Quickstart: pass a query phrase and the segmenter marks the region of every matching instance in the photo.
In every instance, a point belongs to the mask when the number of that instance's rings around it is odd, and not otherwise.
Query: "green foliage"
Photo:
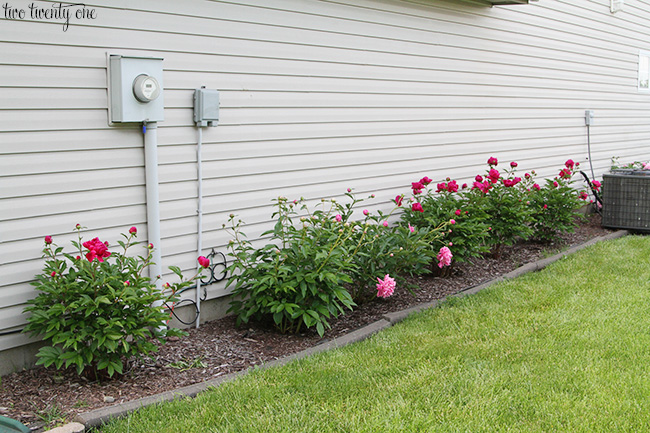
[[[175,292],[190,284],[198,274],[190,280],[166,286],[172,290],[169,294],[162,294],[144,273],[152,263],[152,244],[146,247],[144,256],[132,257],[127,255],[128,249],[140,243],[134,241],[136,234],[135,228],[131,229],[129,235],[122,234],[126,241],[117,241],[123,252],[109,253],[107,246],[96,238],[82,244],[80,232],[82,226],[76,225],[79,235],[78,242],[72,242],[78,252],[77,256],[62,252],[64,248],[52,243],[51,237],[47,236],[44,250],[45,264],[42,274],[37,275],[33,284],[39,292],[37,297],[29,301],[24,311],[30,313],[25,331],[42,338],[50,344],[39,349],[37,364],[60,369],[74,365],[79,375],[85,370],[97,376],[98,372],[106,373],[110,378],[115,372],[122,374],[125,360],[133,356],[142,356],[158,350],[153,338],[163,342],[166,337],[184,335],[182,331],[161,327],[169,317],[160,305],[164,302],[175,302]],[[178,268],[173,267],[173,271],[182,276]]]
[[[387,274],[396,278],[399,284],[404,284],[406,275],[414,276],[430,272],[429,266],[435,253],[430,246],[433,240],[440,237],[443,225],[439,227],[409,228],[403,225],[389,227],[386,217],[380,211],[377,215],[368,214],[364,222],[364,234],[368,240],[352,257],[354,267],[348,272],[353,282],[349,287],[355,302],[359,303],[369,301],[377,296],[376,284],[378,278],[383,279]],[[361,235],[361,230],[353,233],[353,240]]]
[[[485,222],[486,215],[467,198],[466,194],[456,192],[453,186],[449,191],[449,183],[438,184],[438,190],[434,193],[426,184],[423,193],[413,195],[413,199],[419,202],[422,207],[422,211],[415,211],[411,208],[407,208],[402,215],[403,221],[421,229],[434,229],[446,225],[453,220],[455,224],[449,224],[446,229],[441,231],[440,236],[430,245],[431,257],[435,256],[440,246],[447,246],[453,250],[453,260],[459,262],[464,262],[473,257],[477,257],[488,250],[485,243],[489,234],[488,226]]]
[[[586,191],[579,193],[570,185],[573,174],[573,167],[567,167],[568,171],[562,170],[561,175],[552,180],[547,178],[543,186],[535,184],[529,193],[530,207],[532,211],[531,220],[532,238],[544,242],[549,242],[557,238],[559,233],[573,232],[577,224],[577,220],[581,215],[577,211],[583,204],[587,197]]]
[[[299,332],[302,327],[314,327],[321,336],[329,326],[328,319],[335,317],[358,304],[379,295],[374,289],[378,279],[390,274],[396,277],[424,273],[431,258],[429,244],[439,230],[410,230],[406,227],[390,227],[387,220],[390,216],[379,213],[375,215],[364,209],[364,220],[356,221],[351,218],[355,208],[361,201],[349,190],[346,194],[348,201],[344,204],[331,200],[322,200],[319,209],[312,213],[302,201],[289,202],[284,196],[276,200],[277,211],[272,216],[277,219],[274,228],[262,235],[270,235],[270,242],[261,248],[254,248],[241,231],[241,221],[231,215],[229,222],[234,239],[229,245],[234,260],[228,269],[231,276],[228,286],[234,285],[235,300],[231,302],[231,311],[237,314],[238,323],[266,319],[271,320],[281,332]]]
[[[353,282],[348,273],[353,267],[351,253],[360,248],[367,240],[359,223],[338,221],[334,217],[334,210],[340,210],[341,206],[333,202],[328,210],[319,209],[311,213],[301,201],[289,203],[286,198],[281,197],[276,200],[277,211],[272,216],[278,219],[273,229],[262,234],[271,236],[271,242],[259,249],[254,248],[239,228],[242,222],[231,215],[229,221],[234,239],[229,243],[230,253],[234,260],[227,270],[231,276],[227,286],[234,284],[233,293],[235,297],[229,310],[237,314],[237,323],[270,318],[281,332],[299,332],[303,325],[308,328],[314,327],[321,336],[329,326],[328,319],[337,316],[355,305],[350,294],[342,285]],[[308,215],[300,216],[296,226],[294,219],[298,217],[297,210],[298,204]],[[362,231],[352,245],[351,240],[354,231]],[[343,213],[352,213],[351,206]]]

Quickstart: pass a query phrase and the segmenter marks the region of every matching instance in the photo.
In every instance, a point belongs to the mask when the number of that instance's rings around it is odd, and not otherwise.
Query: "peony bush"
[[[78,375],[83,373],[97,379],[103,376],[123,373],[124,365],[130,358],[144,356],[159,349],[153,339],[164,343],[166,337],[184,335],[183,331],[163,326],[170,318],[160,305],[164,303],[172,303],[177,300],[176,292],[190,285],[201,273],[184,282],[180,268],[171,266],[171,270],[181,278],[180,282],[164,285],[170,290],[166,293],[159,291],[146,273],[151,264],[154,246],[150,244],[144,247],[144,254],[136,257],[129,255],[128,250],[136,245],[137,227],[131,227],[126,234],[122,234],[124,241],[117,241],[122,251],[109,251],[109,242],[103,242],[97,237],[82,243],[81,226],[77,224],[78,241],[72,241],[77,254],[64,253],[64,248],[55,244],[52,236],[46,236],[43,253],[46,260],[43,271],[33,283],[39,293],[34,299],[29,300],[25,312],[30,313],[27,319],[28,323],[24,331],[40,337],[48,343],[37,352],[37,365],[54,366],[57,370],[75,365]],[[202,256],[199,261],[203,269],[209,265],[209,260]]]
[[[548,181],[542,186],[535,182],[535,171],[518,176],[518,163],[513,161],[503,168],[496,157],[489,157],[486,172],[477,175],[470,186],[448,178],[436,185],[427,175],[412,183],[410,193],[397,195],[393,200],[395,206],[388,215],[363,209],[362,202],[376,197],[358,198],[348,188],[345,203],[323,199],[315,211],[311,212],[302,199],[291,201],[284,197],[275,200],[274,229],[262,234],[271,238],[261,249],[254,247],[241,230],[242,221],[231,215],[228,228],[233,237],[229,245],[232,262],[228,269],[231,276],[227,286],[233,286],[234,299],[229,310],[236,313],[238,324],[252,320],[267,320],[283,332],[299,332],[304,328],[314,328],[321,336],[329,326],[328,320],[372,299],[390,297],[405,281],[404,276],[422,274],[433,270],[439,275],[447,275],[453,262],[466,261],[489,252],[499,258],[503,247],[525,239],[550,240],[559,233],[573,229],[580,201],[586,199],[586,192],[577,192],[570,184],[576,165],[569,159],[556,178]],[[396,225],[389,222],[394,213],[400,214]],[[355,209],[361,210],[362,218],[354,218]]]

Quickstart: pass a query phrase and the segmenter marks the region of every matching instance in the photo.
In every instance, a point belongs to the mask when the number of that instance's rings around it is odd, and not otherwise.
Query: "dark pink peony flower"
[[[498,170],[494,169],[491,169],[488,174],[488,176],[490,180],[493,184],[497,183],[498,179],[500,178],[500,174]]]
[[[210,262],[209,259],[203,256],[199,256],[197,260],[200,266],[204,267],[202,268],[207,268],[210,266]]]
[[[425,176],[418,182],[425,186],[429,185],[432,181],[431,179],[426,176]]]
[[[490,157],[487,162],[490,166],[494,166],[498,165],[498,161],[497,158],[493,157]]]
[[[418,202],[412,204],[412,209],[413,211],[424,212],[422,205]]]
[[[137,228],[134,226],[129,229],[129,233],[134,235],[137,234]]]
[[[110,257],[111,253],[108,251],[107,246],[108,246],[107,242],[101,242],[97,237],[89,241],[85,242],[82,244],[88,251],[86,255],[87,260],[91,262],[96,258],[99,262],[103,262],[105,258]]]
[[[475,181],[478,182],[483,182],[483,177],[480,175],[478,175],[475,177]]]
[[[455,214],[456,216],[460,216],[462,212],[460,209],[457,209],[455,212]]]
[[[513,161],[513,162],[510,163],[511,168],[516,168],[518,165],[518,163]]]
[[[47,235],[49,236],[45,236],[44,241],[46,245],[48,245],[52,244],[53,240],[51,236]]]
[[[397,206],[399,207],[401,206],[403,201],[403,196],[401,195],[397,195],[399,196],[396,196],[395,200],[394,200]]]
[[[541,188],[539,184],[536,183],[531,187],[539,191],[541,190]]]
[[[456,181],[454,180],[453,180],[449,182],[447,186],[447,191],[450,192],[457,192],[458,190],[458,185]]]
[[[572,174],[571,170],[567,168],[563,169],[559,172],[559,177],[565,179],[567,179],[571,178]]]
[[[566,169],[573,170],[575,164],[573,160],[570,159],[565,162]]]
[[[601,183],[599,181],[595,180],[592,183],[592,185],[596,191],[599,191],[601,186]]]

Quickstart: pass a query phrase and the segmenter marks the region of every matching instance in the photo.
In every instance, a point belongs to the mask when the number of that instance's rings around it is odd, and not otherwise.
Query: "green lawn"
[[[496,285],[476,295],[447,302],[442,307],[424,312],[359,344],[298,361],[284,367],[255,372],[195,398],[147,408],[102,428],[103,433],[132,432],[473,432],[650,432],[650,242],[650,238],[633,236],[592,246],[539,272]]]

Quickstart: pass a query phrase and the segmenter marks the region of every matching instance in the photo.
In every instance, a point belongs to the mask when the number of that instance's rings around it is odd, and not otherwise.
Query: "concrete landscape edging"
[[[206,381],[169,391],[127,402],[78,414],[72,424],[80,423],[87,427],[97,427],[109,419],[125,416],[136,410],[150,405],[181,398],[190,398],[205,390],[244,375],[255,369],[263,369],[285,365],[295,360],[302,359],[314,354],[341,347],[364,340],[378,332],[400,322],[415,313],[440,305],[446,298],[422,304],[400,311],[385,314],[382,319],[350,333],[288,356],[275,360],[238,372],[224,375]],[[458,292],[450,297],[462,297],[474,294],[500,281],[515,278],[530,272],[541,270],[552,263],[580,250],[602,241],[620,238],[629,234],[628,230],[619,230],[607,235],[595,238],[583,244],[577,245],[552,256],[522,266],[502,276]],[[76,432],[81,430],[58,430],[68,425],[47,432],[52,433]]]

